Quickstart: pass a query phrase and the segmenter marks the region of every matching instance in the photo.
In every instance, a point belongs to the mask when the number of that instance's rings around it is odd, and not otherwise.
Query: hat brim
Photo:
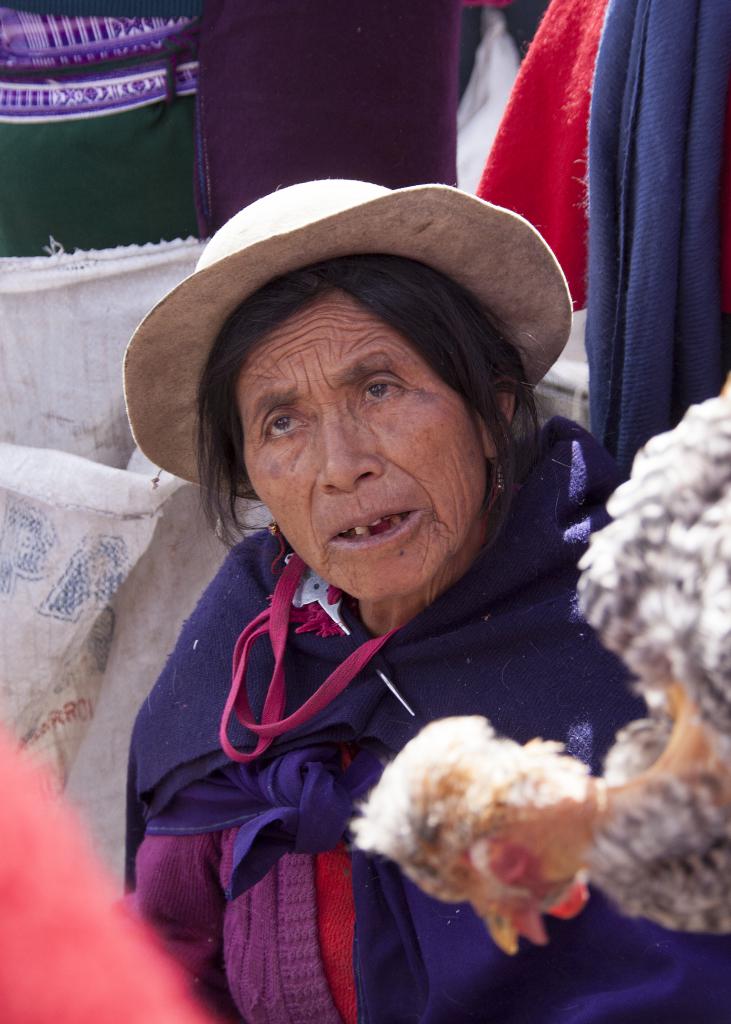
[[[571,302],[565,278],[551,250],[534,227],[521,216],[448,186],[422,185],[384,193],[290,230],[274,233],[193,273],[167,294],[141,322],[127,348],[124,367],[125,400],[135,442],[152,462],[182,479],[198,482],[196,456],[198,384],[214,342],[226,319],[248,297],[274,278],[320,261],[350,255],[381,253],[409,258],[427,264],[463,286],[507,326],[522,355],[527,381],[535,385],[546,373],[566,344],[571,326]]]

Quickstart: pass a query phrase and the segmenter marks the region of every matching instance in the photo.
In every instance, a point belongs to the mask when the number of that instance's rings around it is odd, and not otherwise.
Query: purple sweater
[[[263,879],[231,903],[223,895],[230,879],[235,828],[220,832],[180,836],[147,836],[137,856],[137,909],[162,935],[169,952],[187,970],[202,1000],[225,1020],[239,1021],[240,1015],[249,1024],[342,1024],[333,1002],[321,962],[318,935],[313,856],[302,854],[286,854]]]

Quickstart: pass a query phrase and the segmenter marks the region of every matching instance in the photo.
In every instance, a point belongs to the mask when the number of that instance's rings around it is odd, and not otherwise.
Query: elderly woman
[[[129,414],[139,445],[159,466],[201,484],[210,513],[232,539],[241,529],[242,497],[265,503],[273,525],[238,542],[202,597],[135,725],[130,769],[130,867],[141,912],[157,926],[209,1005],[225,1018],[260,1024],[400,1021],[600,1024],[717,1022],[729,1020],[723,976],[731,947],[723,940],[672,934],[640,920],[621,919],[596,893],[582,915],[551,922],[549,947],[527,946],[513,959],[499,951],[470,907],[441,904],[414,888],[391,863],[348,850],[348,824],[359,798],[378,777],[384,763],[429,720],[451,714],[484,713],[502,733],[523,742],[537,735],[557,739],[596,768],[619,725],[639,712],[617,661],[601,649],[575,607],[576,564],[617,480],[611,460],[591,437],[569,421],[553,419],[538,434],[532,389],[559,353],[570,329],[570,303],[562,273],[541,237],[522,218],[443,185],[391,190],[360,182],[323,181],[285,188],[241,211],[212,238],[195,273],[154,308],[132,340],[125,365]]]

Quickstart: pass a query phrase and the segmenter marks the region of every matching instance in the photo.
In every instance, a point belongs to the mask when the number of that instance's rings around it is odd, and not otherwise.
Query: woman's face
[[[486,485],[485,459],[494,456],[494,447],[482,423],[460,396],[441,380],[403,336],[342,293],[333,291],[305,308],[269,333],[244,364],[237,386],[237,401],[243,427],[245,463],[253,486],[293,548],[321,577],[359,599],[362,618],[373,633],[382,633],[408,620],[460,577],[474,560],[485,534],[482,507]]]

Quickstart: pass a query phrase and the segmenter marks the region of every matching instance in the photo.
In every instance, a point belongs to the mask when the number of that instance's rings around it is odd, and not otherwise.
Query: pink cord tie
[[[395,633],[396,629],[363,643],[336,668],[305,703],[286,718],[280,718],[286,706],[286,684],[284,672],[284,657],[293,599],[301,578],[307,567],[299,556],[292,554],[276,586],[270,607],[261,612],[239,635],[234,649],[232,683],[222,716],[219,735],[222,749],[230,759],[240,763],[249,763],[265,752],[276,738],[308,721],[331,703]],[[256,640],[268,632],[276,665],[265,699],[260,723],[256,722],[249,703],[246,687],[246,674],[251,647]],[[239,752],[228,739],[227,731],[232,711],[243,726],[259,738],[252,752]]]

